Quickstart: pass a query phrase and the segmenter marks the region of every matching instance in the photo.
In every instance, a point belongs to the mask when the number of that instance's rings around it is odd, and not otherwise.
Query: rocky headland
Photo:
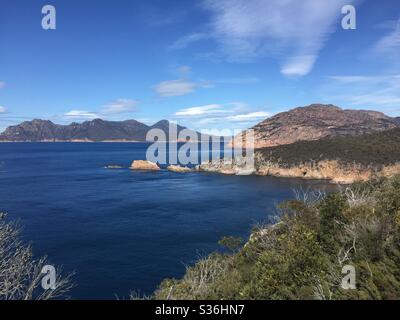
[[[322,179],[344,184],[368,180],[375,176],[389,177],[400,173],[400,128],[358,136],[347,136],[323,139],[316,141],[300,141],[292,144],[260,149],[255,151],[254,158],[254,173],[258,175],[310,179]],[[200,171],[213,172],[224,174],[237,174],[242,171],[249,170],[238,160],[219,160],[205,163],[200,166]]]

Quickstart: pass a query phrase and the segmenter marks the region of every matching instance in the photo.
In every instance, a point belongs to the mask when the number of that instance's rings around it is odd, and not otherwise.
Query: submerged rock
[[[172,172],[179,173],[185,173],[194,172],[195,170],[190,168],[177,165],[169,165],[167,169]]]
[[[132,162],[130,169],[135,170],[155,171],[159,171],[160,169],[160,167],[155,163],[149,161],[141,160],[136,160]]]
[[[104,168],[109,169],[122,169],[123,167],[119,165],[108,165]]]
[[[245,159],[237,158],[235,159],[222,159],[209,161],[204,163],[199,166],[199,171],[220,173],[227,175],[250,175],[255,173],[254,162],[249,158]]]

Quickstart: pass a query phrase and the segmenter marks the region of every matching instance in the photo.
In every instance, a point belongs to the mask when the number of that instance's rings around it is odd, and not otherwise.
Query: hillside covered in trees
[[[240,246],[240,239],[226,238],[220,242],[230,249],[231,253],[215,253],[198,261],[194,266],[188,267],[185,276],[181,279],[166,279],[153,296],[157,299],[355,299],[400,299],[400,175],[389,179],[380,179],[352,185],[329,195],[316,192],[297,192],[296,199],[281,204],[276,208],[280,218],[278,223],[258,228],[254,230],[250,239],[244,246]],[[341,285],[343,277],[342,268],[347,265],[354,267],[356,274],[356,289],[343,289]]]
[[[287,167],[296,166],[300,164],[314,161],[316,162],[326,160],[337,160],[343,165],[356,163],[365,166],[374,166],[378,167],[393,164],[400,161],[400,128],[396,128],[390,130],[382,131],[364,135],[356,136],[343,136],[323,139],[315,141],[302,141],[291,144],[261,149],[257,151],[261,160],[275,162]]]

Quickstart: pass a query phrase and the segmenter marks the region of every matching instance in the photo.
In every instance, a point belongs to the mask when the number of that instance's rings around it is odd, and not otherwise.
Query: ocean
[[[36,256],[47,255],[52,264],[62,265],[65,273],[75,272],[74,280],[75,286],[71,293],[72,299],[106,299],[127,298],[132,290],[145,294],[151,294],[163,279],[183,276],[186,265],[192,264],[200,257],[220,249],[217,241],[224,236],[238,236],[247,238],[254,226],[276,215],[275,207],[279,202],[294,197],[293,188],[314,188],[328,191],[335,187],[323,182],[253,176],[226,176],[208,173],[196,173],[180,174],[163,170],[159,172],[141,172],[128,169],[132,160],[144,159],[148,144],[142,143],[0,143],[0,212],[8,212],[7,220],[17,220],[22,229],[22,238],[31,243]],[[123,165],[123,169],[111,170],[104,167],[113,164]]]

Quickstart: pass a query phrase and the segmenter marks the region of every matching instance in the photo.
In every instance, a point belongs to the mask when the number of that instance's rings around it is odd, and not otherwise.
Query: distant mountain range
[[[306,107],[300,107],[286,112],[280,113],[260,123],[253,127],[255,137],[255,148],[260,148],[291,144],[300,141],[311,141],[331,137],[347,135],[361,135],[395,128],[400,125],[400,118],[391,118],[380,112],[361,110],[345,110],[333,105],[314,104]],[[245,139],[243,133],[234,138],[234,143],[238,144],[240,140]]]
[[[380,112],[360,110],[344,110],[338,107],[331,105],[314,104],[306,107],[300,107],[286,112],[280,113],[263,121],[252,128],[255,134],[255,147],[260,148],[291,144],[300,141],[311,141],[330,137],[348,135],[361,135],[395,128],[400,126],[400,118],[391,118]],[[47,120],[36,120],[24,122],[18,125],[8,127],[0,136],[0,141],[23,142],[60,141],[86,141],[95,142],[108,141],[112,142],[125,141],[145,142],[148,131],[152,129],[161,129],[168,135],[170,121],[162,120],[151,126],[142,123],[135,120],[117,121],[107,121],[99,119],[66,125],[59,125]],[[235,143],[242,139],[243,133],[234,138]],[[178,132],[182,131],[186,127],[178,126]]]
[[[166,120],[162,120],[151,126],[142,123],[135,120],[117,121],[108,121],[97,119],[90,121],[86,121],[82,123],[72,123],[68,125],[63,125],[55,124],[48,120],[35,119],[35,120],[24,122],[18,125],[8,127],[0,136],[0,141],[23,142],[43,142],[47,141],[51,142],[74,141],[78,142],[83,141],[94,142],[109,141],[111,142],[124,141],[145,142],[148,131],[152,129],[161,129],[168,135],[170,122]],[[180,132],[187,128],[177,125],[177,131]]]

